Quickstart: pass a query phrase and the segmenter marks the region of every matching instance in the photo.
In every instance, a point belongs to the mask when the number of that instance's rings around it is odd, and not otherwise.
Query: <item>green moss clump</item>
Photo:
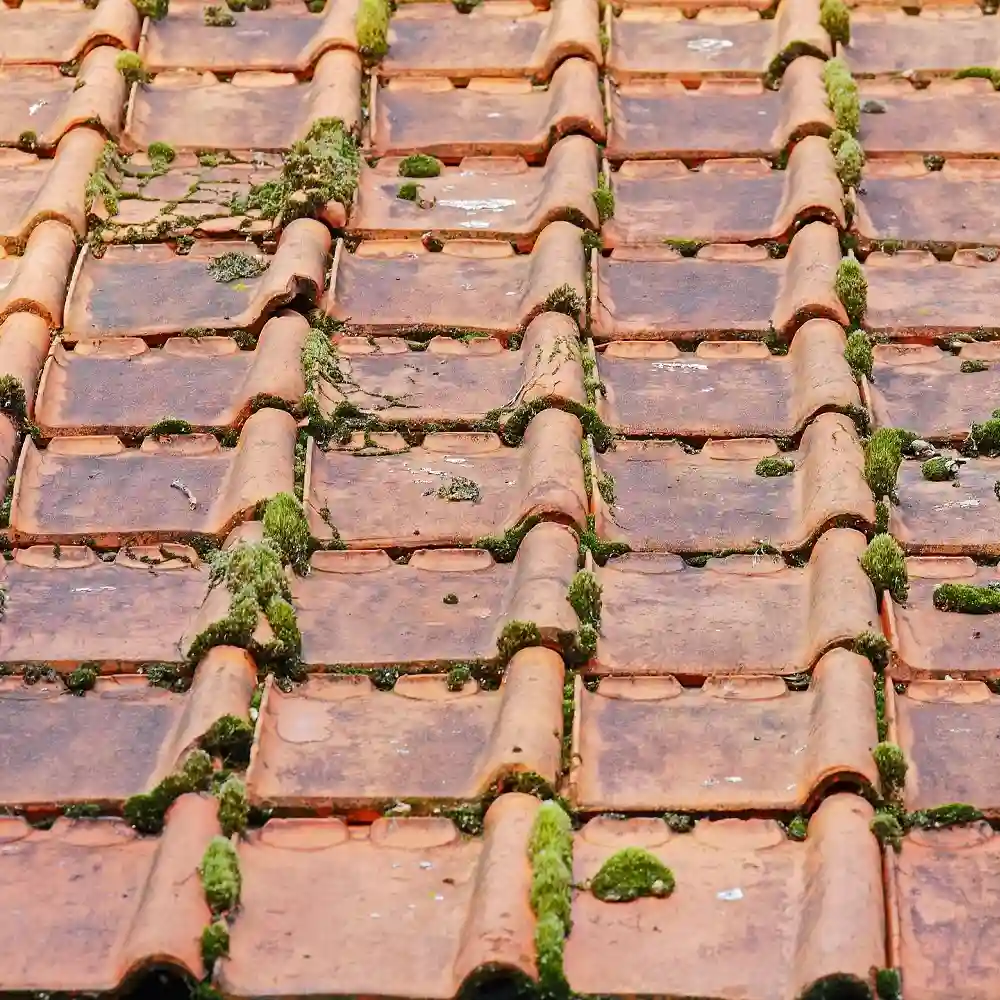
[[[902,848],[903,830],[898,818],[892,811],[883,810],[875,813],[870,823],[870,830],[881,844],[890,846],[897,852]]]
[[[955,477],[957,467],[955,463],[941,456],[936,456],[923,462],[921,468],[923,478],[929,481],[936,482],[946,481]]]
[[[602,588],[596,577],[591,571],[581,570],[575,574],[568,588],[568,600],[581,623],[588,624],[595,627],[599,627],[601,619],[602,601]]]
[[[859,381],[863,378],[872,379],[874,360],[873,348],[870,339],[863,330],[855,330],[847,337],[844,356],[855,378]]]
[[[235,251],[229,251],[211,259],[206,266],[216,282],[225,283],[240,280],[247,280],[259,277],[268,268],[268,261],[263,257]]]
[[[453,668],[448,672],[446,680],[446,686],[449,691],[461,691],[464,687],[472,678],[471,669],[467,666],[461,665]]]
[[[129,51],[122,51],[116,58],[115,67],[129,85],[136,83],[145,83],[149,81],[150,77],[146,70],[142,59],[137,53]]]
[[[584,311],[586,305],[581,295],[568,284],[563,284],[554,289],[547,297],[542,305],[542,312],[561,312],[575,319]]]
[[[134,795],[125,802],[123,813],[126,822],[140,833],[157,834],[162,830],[166,812],[179,795],[207,790],[212,774],[212,763],[207,753],[199,749],[189,754],[181,771],[166,778],[150,792]]]
[[[296,572],[303,573],[308,571],[310,557],[313,546],[307,519],[301,505],[291,493],[280,493],[267,502],[262,519],[264,537],[270,541],[280,554],[283,560],[291,565]]]
[[[513,620],[506,623],[497,641],[498,655],[500,662],[505,664],[521,649],[533,646],[541,645],[541,635],[536,623]]]
[[[615,208],[615,194],[606,176],[602,170],[598,175],[598,185],[591,195],[598,214],[599,220],[602,224],[614,216]]]
[[[566,936],[571,928],[572,874],[572,824],[570,818],[557,802],[551,800],[541,804],[536,816],[529,843],[529,858],[532,868],[531,904],[537,919],[535,934],[536,957],[541,993],[550,998],[569,994],[563,967],[563,954]]]
[[[844,60],[838,57],[827,61],[824,65],[823,76],[828,98],[829,105],[834,114],[836,128],[844,131],[856,137],[860,127],[860,106],[857,86]]]
[[[265,616],[275,637],[272,647],[264,651],[267,658],[286,663],[292,675],[299,676],[301,669],[298,659],[301,648],[301,633],[298,627],[294,608],[288,600],[281,596],[276,595],[269,600],[264,609]]]
[[[875,507],[875,521],[876,533],[887,533],[889,525],[889,504],[884,498],[877,501]]]
[[[236,19],[228,8],[215,5],[205,6],[203,13],[203,18],[205,26],[218,27],[233,27],[236,23]]]
[[[133,4],[141,15],[151,18],[153,20],[160,20],[168,14],[168,4],[169,0],[132,0]]]
[[[955,79],[977,78],[989,80],[995,89],[1000,89],[1000,69],[990,67],[974,66],[961,69],[956,72],[954,76]]]
[[[842,132],[846,137],[834,154],[836,173],[844,189],[859,188],[862,177],[862,173],[866,160],[862,146],[854,137]]]
[[[564,926],[569,926],[571,919],[571,896],[564,891],[566,886],[571,883],[572,873],[564,860],[555,850],[539,851],[533,859],[533,868],[530,901],[534,912],[544,911],[555,915]]]
[[[852,645],[852,651],[857,654],[866,657],[875,669],[880,671],[888,668],[890,648],[888,640],[882,635],[869,631],[865,631],[857,636]]]
[[[781,477],[789,474],[793,472],[795,467],[793,461],[779,457],[768,457],[760,459],[755,468],[755,474],[759,476],[768,478]]]
[[[68,690],[75,695],[82,696],[94,687],[99,672],[93,665],[83,664],[65,676],[64,682]]]
[[[901,985],[901,977],[899,971],[893,968],[882,968],[875,971],[876,996],[881,1000],[902,1000]]]
[[[210,973],[218,959],[227,955],[229,951],[229,941],[230,937],[227,924],[221,920],[217,920],[204,928],[201,937],[201,953],[204,966]]]
[[[914,811],[907,816],[907,824],[909,828],[930,829],[939,829],[978,821],[983,819],[983,813],[975,807],[967,804],[959,803],[953,803],[927,809]]]
[[[154,171],[161,172],[165,170],[169,164],[173,162],[176,156],[175,151],[171,145],[162,141],[155,141],[149,144],[146,152]]]
[[[23,386],[17,378],[8,374],[0,376],[0,411],[13,418],[16,424],[23,424],[27,418],[27,409],[26,394]]]
[[[442,162],[435,157],[423,154],[413,154],[401,160],[398,170],[399,176],[410,178],[431,178],[439,176],[443,168]]]
[[[253,724],[247,719],[228,714],[217,719],[203,736],[200,742],[203,749],[211,755],[221,757],[226,767],[246,767],[249,763],[254,733]]]
[[[835,291],[842,303],[852,324],[860,326],[867,309],[868,283],[861,265],[852,257],[846,257],[841,260],[836,273],[835,282]]]
[[[413,181],[409,181],[402,184],[399,188],[397,194],[397,199],[417,202],[420,197],[420,185]]]
[[[936,587],[933,593],[933,605],[940,611],[980,615],[1000,612],[1000,583],[989,584],[982,586],[952,583],[942,583]]]
[[[995,410],[991,417],[981,423],[974,423],[970,431],[969,442],[977,455],[988,457],[995,457],[1000,455],[1000,410]]]
[[[689,814],[669,812],[664,814],[664,819],[668,827],[672,832],[681,833],[687,833],[692,831],[697,823],[695,817]]]
[[[387,35],[390,17],[390,5],[388,0],[360,0],[355,21],[356,35],[360,53],[368,65],[376,63],[388,53]]]
[[[902,750],[895,744],[883,741],[877,744],[871,752],[879,772],[883,795],[890,800],[897,800],[901,797],[908,768],[907,762]]]
[[[787,827],[787,834],[790,840],[801,842],[807,840],[808,830],[808,823],[804,816],[798,814],[792,818]]]
[[[979,373],[989,370],[989,365],[982,361],[970,359],[964,359],[960,365],[960,372],[964,374]]]
[[[843,0],[822,0],[820,7],[820,25],[828,34],[833,42],[846,46],[850,44],[850,12]]]
[[[451,502],[465,502],[478,503],[481,498],[481,490],[477,483],[468,478],[460,476],[450,476],[448,481],[442,484],[435,493],[438,498]]]
[[[249,807],[246,790],[242,781],[234,775],[230,775],[223,783],[218,790],[218,817],[224,836],[229,837],[236,833],[241,833],[246,827],[249,814]]]
[[[879,428],[870,437],[865,445],[865,478],[877,501],[885,497],[894,498],[897,475],[902,459],[902,447],[898,433],[893,428]]]
[[[590,890],[596,898],[606,902],[628,902],[644,896],[666,897],[673,891],[675,884],[673,873],[656,857],[644,849],[631,847],[620,850],[606,860],[590,883]]]
[[[887,591],[897,604],[905,604],[908,596],[908,578],[904,555],[898,543],[889,534],[879,534],[874,537],[868,545],[860,561],[862,567],[869,577],[878,595]]]
[[[145,435],[158,440],[165,437],[176,435],[184,435],[192,433],[192,425],[183,419],[167,417],[158,421],[145,430]]]
[[[206,850],[199,868],[199,872],[206,899],[213,913],[219,914],[234,908],[239,901],[241,889],[241,877],[238,857],[234,846],[227,838],[216,836],[210,842]]]

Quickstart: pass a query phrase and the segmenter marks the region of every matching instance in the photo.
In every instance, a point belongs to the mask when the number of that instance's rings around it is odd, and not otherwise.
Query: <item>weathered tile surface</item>
[[[38,224],[28,238],[22,254],[18,256],[6,256],[0,249],[0,323],[16,313],[30,313],[44,320],[50,328],[58,328],[62,323],[67,281],[70,275],[76,249],[73,231],[61,222],[50,220]]]
[[[30,418],[34,411],[35,392],[40,374],[50,343],[50,329],[45,319],[27,312],[16,312],[0,323],[0,374],[12,375],[25,390],[27,414]]]

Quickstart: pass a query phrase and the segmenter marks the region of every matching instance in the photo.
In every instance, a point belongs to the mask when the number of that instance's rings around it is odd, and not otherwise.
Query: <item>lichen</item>
[[[879,810],[873,817],[870,823],[870,830],[880,843],[891,847],[897,852],[901,849],[904,830],[896,814],[888,810]]]
[[[83,664],[65,676],[64,682],[68,690],[75,695],[82,696],[94,687],[98,674],[98,669],[92,664]]]
[[[205,750],[197,749],[189,754],[180,772],[167,777],[150,792],[134,795],[125,802],[123,812],[126,822],[140,833],[155,834],[162,830],[165,815],[170,806],[182,794],[207,790],[212,774],[212,762]]]
[[[616,852],[606,860],[589,884],[589,889],[595,897],[605,902],[629,902],[644,896],[666,897],[671,894],[675,886],[674,874],[656,857],[643,848],[629,847]]]
[[[498,656],[501,663],[505,664],[520,650],[528,647],[541,645],[541,636],[539,628],[535,623],[516,620],[511,620],[505,624],[497,641]]]
[[[765,457],[760,460],[755,467],[755,475],[768,478],[782,477],[793,472],[795,467],[793,461],[779,457]]]
[[[615,208],[615,194],[606,175],[601,171],[598,175],[598,186],[592,193],[592,199],[597,210],[600,223],[604,223],[614,216]]]
[[[852,324],[860,325],[865,315],[867,308],[868,283],[861,265],[852,255],[841,260],[836,273],[835,282],[835,292],[842,303]]]
[[[978,615],[992,614],[1000,612],[1000,583],[992,583],[982,586],[952,583],[942,583],[935,588],[932,599],[935,608],[941,611]]]
[[[376,64],[388,51],[387,35],[390,17],[390,0],[360,0],[357,11],[355,23],[356,36],[360,53],[367,65]]]
[[[224,835],[230,837],[237,833],[241,833],[246,827],[249,814],[249,807],[246,790],[242,781],[234,775],[230,775],[219,788],[217,793],[218,801],[218,819]]]
[[[238,857],[234,846],[227,838],[216,836],[208,844],[199,869],[199,873],[206,899],[214,914],[220,914],[234,908],[239,901],[241,889],[241,877]]]
[[[869,543],[860,561],[861,566],[870,578],[878,596],[887,591],[897,604],[905,604],[908,596],[908,580],[905,557],[898,543],[889,534],[878,534]]]
[[[229,951],[229,932],[227,924],[220,919],[204,927],[201,938],[201,953],[204,966],[210,973],[218,959],[227,955]]]
[[[442,162],[435,157],[424,154],[415,154],[403,158],[400,162],[398,170],[399,176],[410,178],[431,178],[439,176],[443,168]]]
[[[866,657],[870,662],[875,670],[884,670],[888,667],[890,647],[889,642],[884,636],[871,631],[865,631],[856,637],[852,645],[852,651],[857,654]]]
[[[122,51],[116,58],[115,67],[129,85],[136,83],[145,83],[149,81],[150,77],[146,70],[142,59],[137,53],[129,51]]]
[[[532,868],[531,905],[537,919],[535,933],[536,961],[541,992],[548,997],[565,996],[569,993],[563,967],[563,955],[566,937],[571,927],[573,837],[570,817],[557,802],[550,800],[539,807],[529,841],[529,859]]]
[[[254,727],[248,719],[229,714],[219,717],[201,738],[200,743],[203,749],[211,755],[220,757],[226,767],[244,767],[248,765],[254,734]]]
[[[894,498],[897,477],[902,458],[902,448],[900,436],[894,428],[879,428],[869,438],[865,444],[864,453],[865,462],[864,467],[865,478],[875,499]]]
[[[872,343],[866,333],[861,330],[855,330],[848,336],[844,352],[844,356],[854,376],[859,382],[863,378],[872,379],[873,372],[874,358]]]
[[[890,742],[882,741],[873,748],[872,755],[878,769],[883,797],[890,801],[900,801],[904,786],[908,767],[906,759],[900,747]]]
[[[980,373],[989,370],[989,365],[982,361],[971,359],[966,359],[961,361],[960,368],[960,372],[963,374]]]
[[[233,27],[236,23],[236,19],[228,8],[215,5],[205,6],[203,13],[203,21],[206,26],[215,27]]]
[[[958,465],[953,461],[942,456],[935,456],[921,463],[921,472],[924,479],[933,482],[940,482],[949,480],[955,477]]]
[[[258,277],[267,270],[268,262],[264,257],[234,251],[229,251],[211,259],[206,266],[216,282],[227,283],[232,281],[253,279]]]
[[[822,0],[820,7],[820,25],[828,34],[833,42],[846,47],[850,42],[850,12],[843,0]]]
[[[262,519],[264,537],[270,541],[285,562],[291,565],[297,573],[307,573],[309,566],[309,559],[313,548],[313,544],[308,522],[301,505],[291,493],[280,493],[269,500],[265,507]]]

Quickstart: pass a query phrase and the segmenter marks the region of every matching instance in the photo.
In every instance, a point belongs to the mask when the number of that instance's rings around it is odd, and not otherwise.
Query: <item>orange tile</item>
[[[633,159],[680,159],[688,162],[731,156],[777,158],[790,144],[807,135],[828,135],[834,124],[822,79],[822,61],[805,55],[788,66],[779,92],[768,91],[757,81],[708,80],[695,90],[687,90],[679,80],[628,83],[612,89],[610,100],[612,122],[608,139],[607,156],[614,162]]]
[[[785,258],[771,259],[766,248],[721,244],[701,248],[695,258],[687,258],[669,247],[615,248],[609,257],[599,257],[596,276],[596,306],[592,308],[595,339],[645,339],[698,340],[736,333],[764,337],[771,330],[788,340],[804,321],[821,316],[846,325],[847,316],[833,286],[840,255],[838,231],[818,221],[802,228],[792,240]]]
[[[328,417],[345,400],[388,423],[413,426],[436,424],[471,427],[491,411],[506,407],[512,413],[511,399],[519,405],[545,399],[553,406],[587,403],[578,327],[571,318],[559,313],[542,313],[529,324],[520,347],[512,351],[493,338],[476,338],[463,341],[444,336],[434,337],[423,350],[410,349],[402,338],[386,337],[375,340],[347,336],[334,339],[342,382],[321,384],[319,403]]]
[[[469,681],[461,691],[449,691],[444,675],[401,676],[392,692],[376,691],[366,676],[315,676],[286,694],[269,681],[261,707],[259,734],[246,780],[251,802],[268,809],[348,812],[354,809],[382,809],[400,800],[418,800],[423,808],[433,803],[476,799],[488,793],[493,783],[514,772],[532,772],[555,784],[561,756],[563,665],[559,656],[548,649],[526,649],[512,658],[499,691],[479,690],[476,681]]]
[[[27,414],[30,418],[34,412],[35,391],[50,342],[50,331],[45,319],[27,312],[16,312],[0,324],[0,374],[8,374],[17,379],[25,391]]]
[[[76,248],[73,231],[61,222],[50,220],[38,224],[30,235],[21,256],[8,256],[0,249],[0,323],[17,313],[30,313],[40,318],[52,329],[62,325],[66,286],[73,264]]]
[[[615,486],[615,504],[608,504],[598,492],[594,498],[599,536],[627,544],[634,551],[702,552],[727,550],[753,551],[763,545],[786,553],[807,549],[827,528],[852,525],[873,532],[875,513],[871,491],[864,478],[864,454],[851,419],[840,414],[821,414],[806,428],[797,450],[781,452],[772,439],[709,440],[700,452],[691,454],[675,441],[626,441],[596,458],[595,474],[612,476]],[[768,478],[755,472],[759,460],[775,456],[792,462],[795,469],[786,475]]]
[[[10,670],[24,664],[45,664],[66,673],[85,662],[100,664],[103,673],[112,673],[154,663],[183,664],[183,645],[209,590],[209,572],[190,547],[169,545],[119,551],[112,562],[103,562],[90,548],[65,546],[58,552],[46,545],[15,550],[13,560],[4,564],[0,574],[6,594],[6,615],[0,643],[0,662]]]
[[[512,563],[496,563],[485,550],[422,550],[414,553],[407,564],[397,564],[381,551],[329,551],[314,554],[311,575],[291,580],[293,600],[302,637],[302,659],[309,668],[349,667],[375,669],[403,664],[426,669],[454,663],[495,660],[498,640],[507,621],[533,621],[546,645],[558,649],[563,635],[577,628],[578,622],[567,600],[568,587],[577,568],[577,539],[571,530],[561,525],[539,524],[526,534]],[[374,634],[364,628],[374,606],[389,609],[395,627]],[[458,599],[452,604],[444,600],[451,594]]]
[[[129,974],[146,968],[171,967],[198,980],[203,974],[200,952],[200,934],[211,918],[197,872],[207,844],[219,832],[215,800],[208,796],[185,795],[169,811],[162,837],[141,837],[117,819],[58,820],[50,830],[32,829],[22,818],[0,817],[0,891],[16,919],[4,921],[0,936],[0,955],[4,988],[13,992],[104,992],[116,989]]]
[[[735,243],[766,240],[788,241],[800,224],[820,220],[844,229],[843,191],[827,141],[817,136],[807,136],[793,148],[786,171],[774,171],[766,160],[709,160],[697,170],[689,170],[679,161],[627,161],[611,176],[615,197],[615,215],[601,227],[605,249],[623,245],[658,244],[675,237],[712,243]]]
[[[72,350],[57,342],[46,362],[39,389],[36,411],[37,422],[44,435],[142,435],[146,429],[167,416],[187,421],[196,432],[224,428],[239,429],[261,401],[284,400],[290,409],[297,405],[305,389],[299,357],[309,329],[302,315],[288,311],[271,318],[265,325],[255,349],[242,351],[230,337],[172,338],[161,348],[151,348],[141,339],[127,337],[78,341]]]
[[[417,238],[428,231],[443,239],[470,239],[509,240],[521,251],[529,251],[541,231],[553,221],[584,222],[595,230],[600,226],[592,195],[596,187],[600,156],[591,138],[572,134],[554,143],[543,166],[531,167],[521,158],[466,157],[456,166],[444,166],[439,177],[419,179],[419,203],[397,197],[404,179],[399,176],[400,157],[385,157],[375,167],[362,166],[359,189],[349,221],[348,233],[364,239]]]
[[[578,883],[594,876],[606,859],[624,846],[648,849],[674,872],[677,886],[668,898],[644,898],[625,904],[600,901],[589,892],[577,891],[573,904],[573,927],[566,944],[565,967],[570,988],[581,993],[620,996],[639,995],[764,998],[796,996],[834,988],[862,995],[871,990],[874,970],[885,966],[883,897],[878,844],[867,828],[873,811],[859,796],[840,794],[825,800],[810,820],[807,841],[791,842],[774,819],[699,821],[691,834],[671,833],[662,819],[592,819],[574,838],[574,876]]]
[[[704,569],[689,567],[676,555],[637,553],[612,559],[596,573],[603,587],[602,629],[591,671],[598,674],[673,674],[682,677],[740,674],[786,675],[810,670],[824,652],[836,646],[849,646],[860,632],[880,630],[874,592],[858,561],[865,548],[865,536],[847,529],[831,529],[820,538],[804,568],[789,568],[777,557],[741,555],[709,560]]]
[[[557,301],[567,287],[581,309],[574,318],[583,319],[585,257],[579,229],[567,222],[553,222],[540,234],[531,253],[517,255],[507,243],[458,240],[446,244],[440,252],[429,252],[419,240],[364,242],[352,254],[338,243],[331,282],[323,306],[329,316],[346,324],[350,332],[377,335],[463,329],[480,330],[505,338],[523,328],[537,315],[557,305],[562,311],[567,305]]]
[[[828,320],[810,320],[801,327],[786,356],[771,355],[766,345],[732,341],[703,341],[692,354],[682,354],[674,343],[612,341],[597,353],[597,370],[606,394],[598,397],[599,414],[615,431],[628,435],[700,438],[752,437],[756,436],[797,437],[812,418],[826,410],[843,410],[861,405],[858,389],[843,357],[844,335],[840,327]]]
[[[190,690],[182,695],[150,686],[145,676],[129,675],[101,678],[82,698],[67,691],[61,681],[26,686],[19,677],[0,678],[0,712],[5,738],[0,747],[0,807],[45,813],[77,803],[99,804],[102,808],[119,810],[129,796],[153,789],[161,780],[178,770],[190,750],[216,720],[227,714],[245,718],[256,681],[256,668],[243,651],[216,646],[197,669]]]
[[[127,449],[116,436],[57,437],[41,450],[29,437],[22,447],[10,516],[11,532],[19,544],[44,543],[73,544],[90,537],[100,546],[115,547],[129,541],[138,544],[187,539],[207,533],[221,539],[238,523],[251,517],[258,503],[293,488],[293,455],[296,430],[294,418],[285,411],[262,409],[246,420],[235,448],[223,448],[211,433],[144,439],[139,449]]]
[[[325,226],[314,219],[298,219],[284,229],[275,254],[267,258],[250,242],[197,241],[186,256],[177,253],[168,244],[146,245],[139,250],[131,246],[111,247],[98,259],[86,248],[79,259],[68,296],[64,337],[68,343],[83,339],[115,337],[142,337],[156,339],[194,327],[222,331],[262,326],[266,319],[297,297],[315,301],[322,293],[331,237]],[[218,282],[208,267],[213,259],[231,251],[267,260],[268,267],[259,277],[227,282]]]
[[[465,978],[478,970],[502,968],[534,977],[534,921],[529,902],[531,875],[527,846],[538,803],[533,797],[514,793],[500,797],[489,809],[483,838],[463,838],[449,820],[441,818],[380,818],[369,827],[349,827],[339,819],[273,819],[238,845],[242,881],[241,905],[232,923],[229,956],[217,966],[217,982],[227,997],[244,998],[272,995],[353,994],[445,998],[455,996]],[[393,961],[386,961],[387,934],[391,934]],[[330,948],[331,934],[339,946]]]
[[[139,41],[141,16],[129,0],[104,0],[85,6],[69,0],[43,0],[14,7],[0,6],[0,65],[11,66],[36,64],[57,65],[82,57],[97,46],[106,45],[124,49],[134,49]]]
[[[150,84],[136,85],[129,108],[124,141],[129,148],[145,148],[154,141],[166,142],[179,151],[216,150],[245,150],[282,151],[305,137],[312,125],[323,118],[339,118],[351,131],[359,128],[361,67],[357,54],[344,49],[332,50],[318,60],[310,81],[299,83],[293,74],[242,70],[223,83],[211,72],[171,71],[158,74]]]
[[[568,59],[555,70],[547,87],[533,87],[528,80],[493,78],[472,78],[465,87],[457,88],[448,80],[430,77],[391,80],[373,92],[371,147],[375,156],[404,156],[420,152],[431,154],[453,164],[469,156],[522,157],[531,164],[542,163],[553,144],[567,134],[581,133],[602,144],[605,139],[604,114],[598,84],[598,71],[593,62],[583,59]]]
[[[538,517],[583,527],[587,511],[581,452],[582,429],[576,417],[552,408],[534,416],[519,447],[505,447],[497,435],[483,432],[444,432],[428,434],[419,447],[408,448],[400,434],[369,434],[375,452],[363,433],[355,433],[348,444],[323,450],[310,438],[305,483],[306,511],[314,537],[325,541],[338,537],[351,548],[412,548],[474,544],[478,538],[511,530],[528,518]],[[479,499],[450,499],[448,494],[460,480],[472,480]]]

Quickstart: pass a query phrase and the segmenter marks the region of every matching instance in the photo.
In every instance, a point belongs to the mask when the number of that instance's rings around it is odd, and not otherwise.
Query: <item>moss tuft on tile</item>
[[[870,830],[880,843],[891,847],[897,852],[901,849],[904,832],[899,819],[895,812],[887,810],[879,810],[873,817],[870,823]]]
[[[168,6],[169,0],[132,0],[133,4],[141,15],[156,20],[160,20],[166,16],[168,12]]]
[[[165,814],[174,801],[183,794],[207,790],[212,774],[212,760],[204,750],[196,749],[189,754],[180,772],[167,777],[149,793],[139,793],[125,801],[123,814],[127,823],[142,834],[157,834],[162,830]]]
[[[795,468],[793,461],[780,457],[765,457],[760,460],[755,467],[755,474],[760,477],[769,478],[783,477],[793,472]]]
[[[264,536],[276,549],[284,562],[289,563],[296,572],[303,573],[308,571],[309,559],[314,547],[306,517],[301,505],[291,493],[281,493],[270,499],[265,506],[262,518]]]
[[[871,631],[866,631],[855,637],[851,651],[868,659],[875,671],[884,671],[888,666],[889,662],[890,646],[888,641],[884,636]]]
[[[865,445],[865,463],[864,470],[865,478],[876,500],[895,497],[896,481],[902,458],[902,448],[900,436],[894,428],[879,428],[869,438]]]
[[[598,175],[598,185],[592,194],[592,199],[597,210],[600,223],[604,223],[612,218],[615,212],[615,197],[614,192],[606,175],[601,171]]]
[[[129,51],[122,51],[116,58],[115,67],[129,85],[136,83],[147,83],[150,78],[142,59],[137,53]]]
[[[841,260],[835,276],[835,292],[842,303],[852,324],[860,325],[864,318],[867,308],[868,283],[861,265],[852,255]]]
[[[224,837],[217,836],[210,841],[199,867],[199,873],[206,899],[214,914],[219,914],[235,908],[239,901],[241,890],[241,877],[238,858],[234,845]]]
[[[375,65],[388,53],[389,48],[387,38],[391,10],[389,0],[359,0],[355,23],[357,41],[360,53],[367,65]]]
[[[860,128],[860,105],[857,85],[852,76],[849,68],[844,60],[838,57],[828,60],[823,66],[823,80],[826,88],[829,106],[834,115],[836,128],[844,131],[853,136],[857,136]]]
[[[941,583],[934,589],[932,598],[934,607],[941,611],[978,615],[992,614],[1000,612],[1000,583],[981,586],[953,583]]]
[[[401,159],[398,170],[399,176],[409,178],[431,178],[439,176],[443,168],[442,162],[433,156],[422,154],[414,154]]]
[[[921,466],[921,472],[924,479],[934,482],[941,482],[955,478],[958,470],[957,461],[940,456],[935,456],[923,462]]]
[[[543,994],[550,997],[568,996],[569,992],[563,967],[565,939],[571,928],[572,876],[572,860],[573,844],[571,819],[558,803],[550,800],[541,805],[536,816],[529,843],[529,858],[532,868],[531,904],[537,919],[535,934],[536,958],[540,988]]]
[[[81,696],[94,687],[98,676],[98,669],[92,664],[83,664],[65,676],[64,681],[67,689],[74,695]]]
[[[820,9],[820,24],[830,37],[832,41],[845,47],[850,44],[850,12],[844,0],[821,0]]]
[[[524,648],[541,645],[542,640],[540,632],[536,623],[517,620],[512,620],[505,624],[497,641],[498,656],[501,663],[506,664],[514,654]]]
[[[200,742],[203,749],[211,755],[220,757],[226,767],[244,767],[248,765],[254,734],[253,724],[247,719],[228,714],[217,719],[203,736]]]
[[[644,896],[665,897],[671,894],[675,886],[675,880],[672,871],[647,850],[635,847],[628,847],[617,852],[607,859],[590,882],[588,887],[595,897],[603,901],[616,903],[629,902]]]
[[[217,791],[218,805],[218,817],[224,836],[229,837],[246,829],[249,814],[249,807],[246,789],[243,782],[236,775],[230,775],[222,784]]]
[[[908,580],[905,557],[898,543],[889,534],[878,534],[872,539],[861,558],[861,565],[869,577],[879,597],[884,592],[888,592],[896,603],[905,605],[908,595]]]
[[[224,920],[217,920],[207,926],[203,930],[201,938],[201,953],[204,966],[210,975],[217,959],[228,955],[229,950],[229,929]]]
[[[908,765],[904,754],[900,747],[893,743],[884,741],[877,744],[872,751],[872,755],[878,769],[883,796],[888,800],[897,802],[901,801]]]

